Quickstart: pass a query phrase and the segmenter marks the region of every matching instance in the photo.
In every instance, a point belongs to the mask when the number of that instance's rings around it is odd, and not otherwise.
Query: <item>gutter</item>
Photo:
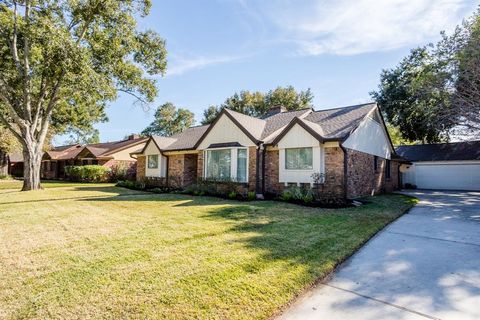
[[[340,144],[340,148],[341,148],[344,154],[344,177],[343,181],[344,191],[344,198],[345,202],[347,200],[348,190],[347,175],[348,177],[348,153],[346,149],[343,145]]]

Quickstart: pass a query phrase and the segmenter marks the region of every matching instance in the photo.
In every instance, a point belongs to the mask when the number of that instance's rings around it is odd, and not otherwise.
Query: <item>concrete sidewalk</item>
[[[393,223],[367,243],[364,247],[341,266],[331,280],[317,286],[295,302],[279,319],[365,320],[382,319],[480,319],[480,192],[415,191],[408,193],[420,199],[420,203],[408,213]]]

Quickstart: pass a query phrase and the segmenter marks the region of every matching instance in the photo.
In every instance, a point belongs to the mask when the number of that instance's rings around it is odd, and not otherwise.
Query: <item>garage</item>
[[[400,169],[402,176],[402,182],[404,185],[409,184],[413,185],[420,189],[457,190],[467,190],[480,191],[480,141],[465,142],[423,145],[401,146],[396,149],[398,154],[412,163],[403,165]]]

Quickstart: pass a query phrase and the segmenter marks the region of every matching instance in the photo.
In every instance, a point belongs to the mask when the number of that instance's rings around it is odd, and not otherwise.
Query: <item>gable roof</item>
[[[411,161],[438,161],[473,160],[480,160],[480,141],[470,141],[466,142],[447,143],[414,145],[405,145],[397,147],[396,151],[398,155]]]
[[[162,151],[172,151],[191,150],[196,149],[222,116],[226,116],[251,140],[256,144],[263,142],[270,145],[274,141],[278,141],[277,137],[286,133],[294,124],[299,124],[321,141],[336,140],[343,140],[347,138],[351,132],[355,130],[368,113],[377,108],[376,103],[367,103],[342,108],[314,111],[310,108],[288,111],[270,115],[260,119],[224,108],[210,125],[192,127],[179,134],[168,137],[163,137],[153,136],[152,139]]]
[[[54,147],[50,150],[46,151],[43,156],[46,156],[52,160],[63,160],[70,159],[74,158],[81,152],[82,148],[80,144],[72,144],[74,145],[69,145]]]

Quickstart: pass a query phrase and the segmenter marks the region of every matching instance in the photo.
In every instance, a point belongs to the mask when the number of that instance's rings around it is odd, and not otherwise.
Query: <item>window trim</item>
[[[160,158],[159,154],[150,154],[148,155],[147,156],[147,163],[146,168],[149,169],[159,169],[160,167],[160,162],[159,160]],[[154,167],[150,167],[149,158],[153,156],[156,156],[157,157],[156,166]]]
[[[237,179],[238,157],[238,149],[246,149],[246,181],[235,181],[244,184],[249,183],[249,158],[250,154],[249,147],[223,147],[221,148],[208,148],[203,150],[203,177],[208,180],[207,164],[208,166],[208,151],[221,150],[231,150],[230,173],[230,179]]]
[[[386,179],[391,179],[391,160],[387,159],[384,161],[386,162],[385,165],[385,175]]]
[[[292,172],[296,171],[303,172],[314,171],[314,158],[313,160],[314,148],[312,147],[292,147],[290,148],[284,148],[284,170]],[[287,150],[289,150],[290,149],[311,149],[312,153],[312,158],[311,169],[288,169],[287,166]]]

